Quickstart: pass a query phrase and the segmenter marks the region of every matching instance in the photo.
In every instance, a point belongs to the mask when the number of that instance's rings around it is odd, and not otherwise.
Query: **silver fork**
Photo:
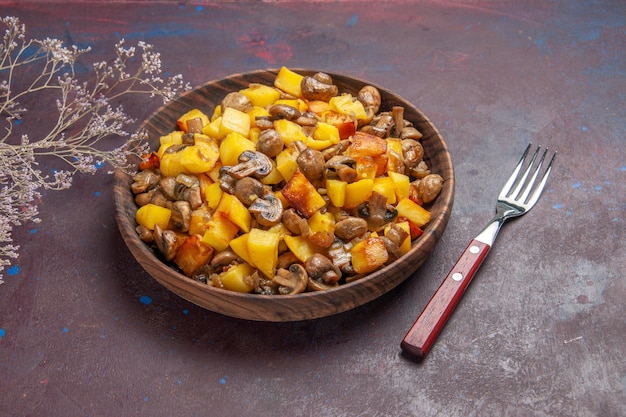
[[[537,148],[528,162],[527,160],[532,144],[529,144],[519,162],[498,196],[496,207],[496,214],[485,227],[469,244],[401,342],[401,348],[406,354],[421,359],[427,355],[439,334],[457,305],[492,246],[503,223],[508,219],[523,215],[533,207],[539,198],[544,188],[552,168],[556,153],[554,153],[545,167],[538,183],[535,184],[545,162],[548,151],[547,147],[541,155],[540,159],[536,164],[536,160],[540,152],[541,146]],[[523,166],[527,168],[522,171]]]

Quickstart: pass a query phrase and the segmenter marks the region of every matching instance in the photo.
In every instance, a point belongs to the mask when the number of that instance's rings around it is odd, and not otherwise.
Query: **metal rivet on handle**
[[[477,254],[479,251],[480,250],[478,246],[472,245],[469,250],[472,254]]]
[[[453,280],[458,281],[462,280],[463,276],[461,273],[457,272],[453,274],[452,277]]]

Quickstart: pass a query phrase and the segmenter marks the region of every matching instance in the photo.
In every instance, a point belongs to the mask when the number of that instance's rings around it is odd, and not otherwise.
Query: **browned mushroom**
[[[270,192],[263,196],[255,199],[253,203],[249,207],[249,212],[253,214],[257,222],[263,226],[270,227],[279,223],[283,214],[283,208],[281,200],[272,193]]]
[[[219,273],[223,272],[224,267],[236,262],[242,262],[241,258],[230,249],[227,249],[216,253],[211,260],[210,265],[211,271],[215,273]]]
[[[283,119],[292,121],[297,119],[301,116],[301,112],[296,108],[290,105],[286,104],[273,104],[268,110],[269,114],[274,120]]]
[[[368,224],[366,220],[361,218],[352,216],[349,216],[335,223],[334,234],[341,239],[346,242],[348,242],[355,238],[363,235],[367,232],[368,228]]]
[[[241,153],[238,158],[239,164],[227,168],[226,172],[234,178],[239,179],[249,176],[252,176],[259,179],[266,177],[271,171],[273,167],[270,159],[263,153],[256,151],[246,150]]]
[[[402,254],[400,248],[400,246],[386,236],[379,236],[378,238],[382,240],[384,244],[386,250],[388,254],[388,259],[386,264],[391,263],[400,258]]]
[[[153,235],[156,246],[166,261],[170,261],[174,259],[177,250],[183,242],[183,241],[174,231],[170,230],[164,230],[159,226],[155,224]]]
[[[311,101],[323,101],[328,102],[333,97],[337,96],[339,93],[338,87],[333,84],[332,77],[324,73],[318,73],[313,76],[304,76],[301,82],[301,91],[304,98]]]
[[[264,187],[262,183],[256,179],[249,177],[245,177],[235,182],[233,190],[233,194],[247,207],[251,205],[258,197],[262,197],[264,193]]]
[[[388,230],[386,230],[386,237],[396,244],[397,246],[401,246],[406,239],[410,235],[407,231],[401,227],[396,223],[391,223]]]
[[[387,224],[393,221],[397,216],[397,209],[392,205],[387,204],[387,197],[375,191],[373,191],[368,201],[361,204],[357,209],[359,216],[363,218],[367,221],[369,230],[376,231],[380,231]]]
[[[350,250],[352,246],[351,244],[347,244],[340,239],[336,239],[331,245],[331,246],[327,251],[329,257],[332,261],[335,266],[345,275],[350,275],[354,274],[352,263],[352,258]]]
[[[180,232],[188,232],[191,219],[191,206],[189,202],[184,200],[179,200],[174,202],[171,207],[171,215],[170,220],[174,225]]]
[[[274,157],[282,151],[284,147],[284,141],[280,134],[274,129],[267,129],[262,131],[259,135],[257,143],[257,150],[269,157]]]
[[[408,168],[413,168],[417,166],[422,160],[424,154],[423,147],[419,142],[413,139],[406,139],[402,141],[403,158],[405,163]]]
[[[433,201],[438,195],[442,189],[444,180],[440,175],[436,174],[429,174],[417,182],[417,194],[420,200],[424,203],[429,203]]]
[[[329,285],[337,284],[341,277],[341,272],[338,267],[335,266],[331,260],[322,254],[316,253],[307,259],[305,263],[305,268],[311,280],[323,283]]]
[[[238,180],[229,174],[229,169],[232,168],[228,166],[224,166],[219,169],[219,176],[218,178],[221,190],[230,194],[234,194],[235,190],[235,186]]]
[[[267,116],[256,116],[255,119],[255,126],[261,130],[264,130],[273,128],[274,124],[274,123],[271,117]]]
[[[377,88],[370,85],[366,85],[357,93],[357,98],[363,105],[366,111],[367,116],[366,123],[372,122],[371,121],[380,109],[381,101],[381,96],[379,91]]]
[[[231,92],[224,97],[221,104],[222,110],[227,107],[233,108],[240,111],[247,112],[253,108],[253,105],[249,98],[243,94],[239,92]]]
[[[289,208],[283,212],[282,220],[283,224],[292,234],[297,235],[307,236],[310,232],[309,225],[306,219],[300,216],[295,209]]]
[[[133,182],[131,186],[132,192],[136,194],[142,193],[155,187],[159,182],[162,176],[155,171],[151,169],[147,169],[137,173],[133,177]]]
[[[353,182],[357,179],[358,175],[355,168],[356,164],[356,160],[351,157],[343,155],[338,155],[330,158],[325,164],[325,176],[330,179],[337,178],[347,182]]]
[[[412,126],[406,126],[401,129],[400,136],[401,139],[413,139],[418,140],[422,138],[423,136],[421,132],[414,127]]]
[[[192,134],[195,133],[201,133],[204,126],[204,124],[201,118],[197,117],[186,121],[187,131],[188,132]]]
[[[323,178],[325,165],[326,162],[323,155],[320,151],[309,148],[306,148],[300,152],[296,160],[297,163],[305,177],[311,181],[319,180]]]
[[[154,238],[153,236],[153,232],[149,229],[142,225],[139,225],[136,227],[136,231],[139,237],[143,242],[148,243],[148,244],[153,242]]]
[[[404,107],[400,106],[393,106],[391,114],[394,122],[394,130],[395,136],[399,137],[403,128],[405,127],[404,114]]]
[[[282,295],[293,294],[297,294],[306,290],[308,282],[308,277],[307,272],[301,264],[294,263],[287,269],[282,268],[278,269],[276,274],[271,281],[279,286],[278,292]]]

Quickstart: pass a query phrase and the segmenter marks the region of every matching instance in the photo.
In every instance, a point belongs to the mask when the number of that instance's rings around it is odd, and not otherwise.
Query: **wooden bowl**
[[[446,180],[441,193],[428,209],[431,211],[431,221],[424,229],[424,234],[414,242],[411,250],[399,259],[359,280],[324,291],[278,296],[239,293],[210,286],[188,278],[163,262],[153,250],[138,238],[135,219],[136,207],[130,188],[132,181],[130,176],[120,171],[115,174],[114,194],[116,209],[116,218],[123,238],[134,257],[151,276],[167,288],[187,300],[209,310],[230,316],[250,320],[279,322],[313,319],[340,313],[364,304],[388,292],[406,279],[418,269],[431,253],[444,231],[451,213],[454,195],[454,174],[452,161],[447,146],[438,130],[421,111],[395,93],[375,85],[380,90],[382,98],[381,111],[388,110],[395,105],[405,106],[405,119],[412,121],[423,134],[422,142],[425,152],[425,159],[431,168],[431,172],[440,174]],[[193,108],[199,108],[210,114],[227,93],[245,88],[251,83],[261,83],[272,85],[278,70],[261,70],[247,73],[233,75],[204,85],[179,97],[156,112],[144,122],[140,129],[147,129],[152,149],[157,149],[159,138],[175,129],[177,118]],[[338,74],[330,74],[341,92],[348,92],[356,95],[362,86],[373,83]],[[318,71],[294,69],[299,74],[310,75]]]

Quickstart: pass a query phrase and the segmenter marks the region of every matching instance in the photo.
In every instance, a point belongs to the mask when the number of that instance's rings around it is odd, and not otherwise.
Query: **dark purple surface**
[[[2,2],[0,14],[19,16],[31,37],[54,37],[93,49],[93,60],[113,59],[113,45],[121,38],[152,43],[161,53],[165,67],[195,85],[236,72],[276,66],[323,68],[370,80],[400,93],[428,115],[445,137],[455,161],[457,186],[454,210],[446,232],[432,256],[414,276],[386,296],[354,311],[316,321],[280,324],[246,322],[205,311],[164,290],[144,272],[126,249],[115,224],[110,175],[80,176],[70,191],[46,192],[39,207],[42,222],[15,229],[14,242],[21,245],[20,257],[4,273],[5,283],[0,286],[0,415],[5,416],[205,416],[358,416],[621,416],[626,414],[626,338],[624,220],[626,185],[626,3],[618,1],[504,1],[458,0],[385,3],[337,2],[286,3],[111,2],[57,3]],[[531,213],[507,226],[424,363],[413,363],[400,355],[399,342],[466,245],[491,216],[497,192],[529,140],[558,150],[559,154],[545,193]],[[160,103],[125,102],[127,110],[141,121]]]

